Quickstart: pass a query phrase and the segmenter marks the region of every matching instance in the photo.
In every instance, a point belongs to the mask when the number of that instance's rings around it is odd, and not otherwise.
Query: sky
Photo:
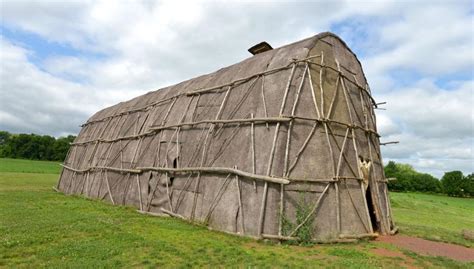
[[[250,56],[246,49],[264,40],[276,48],[328,30],[340,36],[357,55],[362,64],[374,97],[379,102],[387,102],[383,110],[376,110],[381,142],[400,141],[400,144],[381,146],[384,162],[393,161],[411,164],[415,169],[441,177],[445,171],[460,170],[467,174],[474,171],[474,7],[473,1],[407,1],[241,1],[89,1],[42,1],[0,0],[0,129],[16,133],[34,133],[61,136],[78,133],[81,125],[97,110],[154,90],[236,63]]]

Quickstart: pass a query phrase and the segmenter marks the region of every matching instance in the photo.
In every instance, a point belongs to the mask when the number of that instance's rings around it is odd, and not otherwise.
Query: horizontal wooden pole
[[[140,174],[146,171],[152,171],[177,174],[182,173],[205,173],[228,174],[232,174],[252,179],[281,184],[288,184],[292,182],[321,183],[325,183],[336,182],[342,180],[355,180],[362,181],[362,178],[341,176],[330,178],[288,178],[268,176],[255,174],[232,168],[222,167],[185,167],[179,168],[157,167],[138,167],[134,169],[129,169],[113,167],[96,166],[80,169],[73,168],[63,164],[59,164],[66,169],[79,173],[83,173],[94,170],[105,170],[123,173],[127,173]]]
[[[287,66],[276,68],[269,70],[257,73],[244,78],[239,79],[223,84],[222,84],[215,86],[187,92],[186,95],[190,96],[191,95],[201,94],[210,92],[230,86],[233,86],[247,82],[256,77],[266,75],[270,73],[274,73],[277,72],[291,68],[291,65],[295,63],[294,61]]]
[[[330,119],[317,118],[303,117],[299,116],[283,115],[282,117],[286,118],[290,118],[308,121],[326,123],[332,123],[344,126],[348,128],[360,129],[366,132],[371,133],[377,136],[377,137],[381,137],[380,136],[376,131],[371,129],[367,129],[361,126],[355,125]]]
[[[148,110],[154,106],[163,104],[171,100],[180,96],[185,95],[182,93],[157,101],[152,103],[141,107],[125,111],[109,116],[104,117],[99,119],[93,120],[88,121],[79,127],[83,127],[90,124],[104,121],[108,119],[111,119],[116,117],[134,113]]]
[[[277,240],[284,241],[299,241],[300,239],[296,237],[284,236],[275,235],[267,234],[262,234],[261,237],[265,239]]]
[[[163,208],[160,208],[161,211],[173,217],[179,218],[184,220],[188,220],[185,217],[179,214],[175,213],[172,212]]]
[[[309,182],[307,183],[316,182],[322,182],[320,183],[327,182],[337,182],[341,180],[356,180],[361,181],[364,179],[357,177],[352,177],[340,176],[336,176],[338,177],[326,178],[291,178],[290,181],[293,182]]]
[[[97,166],[91,167],[84,169],[77,169],[61,164],[63,168],[79,173],[84,173],[93,170],[106,170],[124,173],[133,173],[137,174],[142,173],[146,171],[152,171],[172,173],[191,173],[195,172],[206,173],[233,174],[248,178],[276,183],[281,184],[289,184],[290,180],[285,178],[273,177],[254,174],[243,171],[237,169],[222,167],[199,167],[177,168],[153,167],[139,167],[135,169],[127,169],[111,167],[107,167]]]
[[[319,239],[313,239],[315,240],[311,240],[311,242],[319,244],[325,244],[342,243],[354,243],[359,241],[356,239],[329,239],[325,240]]]
[[[195,172],[208,173],[233,174],[248,178],[261,180],[281,184],[289,184],[290,180],[285,178],[273,177],[261,175],[250,173],[236,169],[232,168],[220,167],[199,167],[177,168],[153,167],[136,167],[143,171],[154,171],[174,173],[189,173]]]
[[[341,239],[354,239],[371,238],[375,238],[379,236],[379,234],[375,233],[365,233],[361,234],[340,234],[339,237]]]
[[[145,132],[141,134],[119,137],[112,139],[94,139],[83,141],[70,143],[70,145],[83,145],[93,143],[109,143],[116,142],[122,140],[138,139],[138,138],[147,136],[152,135],[156,132],[160,130],[177,128],[179,127],[196,125],[213,123],[214,124],[228,124],[237,123],[239,124],[246,123],[244,124],[257,123],[265,124],[263,123],[282,122],[288,122],[292,120],[291,118],[279,117],[271,117],[269,118],[240,119],[220,120],[206,120],[194,122],[188,122],[163,126],[157,126],[149,128],[152,131]]]
[[[59,165],[66,169],[71,171],[79,173],[83,173],[91,170],[90,168],[82,169],[78,169],[67,166],[63,164],[61,164]]]
[[[288,122],[292,120],[290,118],[274,117],[272,118],[256,118],[240,119],[218,120],[205,120],[194,122],[186,122],[178,124],[171,125],[165,126],[157,126],[153,127],[153,126],[148,129],[156,131],[158,130],[174,128],[186,126],[190,126],[202,124],[208,124],[210,123],[215,124],[219,124],[240,123],[238,124],[244,123],[248,124],[253,123],[257,123]]]
[[[106,170],[118,172],[133,173],[141,173],[142,171],[135,169],[127,169],[111,167],[106,167],[98,166],[90,167],[83,169],[77,169],[61,164],[60,164],[63,168],[79,173],[83,173],[94,170]]]
[[[384,146],[385,145],[393,144],[397,144],[400,142],[398,141],[391,141],[389,142],[380,142],[379,144]]]
[[[170,215],[165,213],[159,213],[151,212],[140,210],[136,210],[138,213],[148,215],[159,217],[170,217]]]
[[[310,240],[310,242],[320,244],[342,243],[353,243],[358,241],[357,239],[353,238],[337,238],[335,239],[329,239],[325,240],[319,239],[314,239]],[[262,238],[266,239],[284,241],[301,241],[301,239],[297,237],[283,236],[266,234],[262,234]]]
[[[206,120],[194,122],[188,122],[163,126],[157,126],[149,128],[152,131],[145,132],[141,134],[125,136],[112,139],[95,139],[78,142],[69,143],[72,145],[83,145],[93,143],[111,143],[123,140],[137,139],[143,137],[153,135],[155,132],[166,129],[171,129],[186,126],[190,126],[202,124],[252,124],[250,123],[259,124],[272,123],[285,122],[289,122],[295,119],[302,120],[317,122],[324,122],[333,123],[344,126],[348,128],[356,128],[375,135],[380,138],[380,136],[377,132],[371,129],[367,129],[361,126],[353,125],[346,123],[329,119],[313,118],[297,116],[284,115],[281,117],[253,118],[243,119],[215,120]]]
[[[94,169],[105,170],[113,171],[118,172],[124,173],[122,172],[131,173],[136,173],[134,174],[142,173],[142,171],[137,169],[129,169],[119,168],[111,167],[95,166]]]
[[[135,135],[126,136],[120,137],[113,139],[95,139],[78,142],[75,142],[69,144],[71,145],[83,145],[93,143],[109,143],[116,142],[122,140],[139,139],[137,138],[148,136],[153,134],[155,132],[151,131],[150,132],[146,132],[141,134]]]

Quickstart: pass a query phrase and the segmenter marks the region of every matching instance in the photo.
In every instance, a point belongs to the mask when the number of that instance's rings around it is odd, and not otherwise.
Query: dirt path
[[[433,256],[441,256],[460,261],[474,261],[474,249],[458,245],[440,242],[431,241],[419,238],[402,235],[397,235],[395,236],[380,236],[375,240],[377,241],[386,243],[390,243],[399,247],[405,248],[419,254]]]

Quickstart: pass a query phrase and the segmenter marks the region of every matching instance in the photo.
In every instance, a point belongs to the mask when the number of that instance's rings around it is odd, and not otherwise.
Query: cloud
[[[323,31],[332,30],[342,37],[359,56],[375,97],[379,101],[387,101],[386,111],[378,110],[378,128],[383,141],[399,140],[401,144],[382,147],[385,159],[411,163],[415,168],[439,175],[445,170],[460,169],[466,173],[473,171],[473,87],[474,53],[473,7],[471,1],[427,1],[405,2],[387,0],[369,2],[351,1],[283,2],[246,2],[196,1],[187,3],[166,1],[80,1],[58,2],[3,1],[1,11],[1,29],[7,30],[1,40],[0,50],[0,128],[15,132],[32,132],[56,135],[78,132],[80,125],[94,112],[106,106],[230,65],[250,56],[246,50],[253,45],[264,40],[276,47],[290,43]],[[34,37],[25,39],[24,32]]]
[[[380,111],[378,114],[385,118],[389,118],[393,121],[398,122],[400,127],[404,133],[413,133],[424,138],[463,138],[472,137],[473,133],[474,116],[472,112],[474,80],[464,82],[455,89],[450,90],[438,88],[431,79],[423,79],[411,86],[386,93],[378,94],[375,96],[380,100],[388,100],[387,111]]]
[[[1,100],[0,129],[16,132],[32,132],[59,135],[79,132],[78,123],[85,120],[104,100],[97,100],[95,94],[79,84],[58,78],[40,70],[28,61],[28,56],[32,52],[16,46],[2,38],[0,42],[0,62],[2,62],[0,77],[1,85],[0,90]]]
[[[439,88],[430,79],[423,79],[408,87],[395,90],[377,95],[379,100],[387,100],[386,110],[379,111],[377,119],[382,142],[395,141],[400,141],[400,144],[383,146],[382,152],[386,160],[394,160],[400,162],[409,163],[419,170],[433,173],[440,178],[445,171],[457,169],[470,174],[474,169],[474,153],[473,149],[474,141],[474,113],[472,105],[474,101],[473,91],[474,87],[474,81],[465,81],[461,83],[456,83],[457,87],[450,90]]]

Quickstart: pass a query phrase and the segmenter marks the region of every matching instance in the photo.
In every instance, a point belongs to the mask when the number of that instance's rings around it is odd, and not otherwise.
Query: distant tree
[[[7,145],[7,143],[11,135],[9,132],[4,131],[0,131],[0,157],[6,157],[10,154]]]
[[[393,181],[389,181],[388,186],[390,190],[403,192],[406,191],[431,192],[441,192],[441,185],[438,179],[428,174],[424,173],[420,173],[415,170],[411,165],[398,163],[390,161],[384,168],[385,176],[388,178],[397,178]]]
[[[11,135],[9,132],[5,131],[0,131],[0,145],[4,145]]]
[[[70,135],[66,137],[61,137],[57,139],[56,140],[54,144],[53,149],[54,153],[53,160],[64,160],[70,147],[70,143],[74,142],[75,136]]]
[[[388,186],[390,190],[399,191],[413,191],[414,189],[412,183],[414,175],[416,172],[413,167],[407,164],[403,164],[397,163],[390,161],[384,169],[386,177],[391,178],[397,178],[393,181],[389,181]]]
[[[423,173],[418,173],[413,177],[412,181],[412,185],[414,190],[422,192],[428,192],[437,193],[441,192],[441,185],[440,181],[436,178],[429,174]]]
[[[470,197],[474,197],[474,173],[469,174],[471,175],[466,176],[467,184],[466,192],[468,193]]]
[[[17,158],[41,160],[55,160],[60,161],[64,160],[70,146],[70,143],[74,141],[75,137],[71,135],[66,137],[61,137],[57,139],[51,136],[46,135],[26,134],[11,134],[4,131],[0,131],[0,157]]]
[[[441,180],[443,188],[443,191],[450,196],[464,197],[469,196],[470,186],[468,177],[464,177],[463,173],[460,171],[453,171],[449,172],[446,172],[443,176]]]

